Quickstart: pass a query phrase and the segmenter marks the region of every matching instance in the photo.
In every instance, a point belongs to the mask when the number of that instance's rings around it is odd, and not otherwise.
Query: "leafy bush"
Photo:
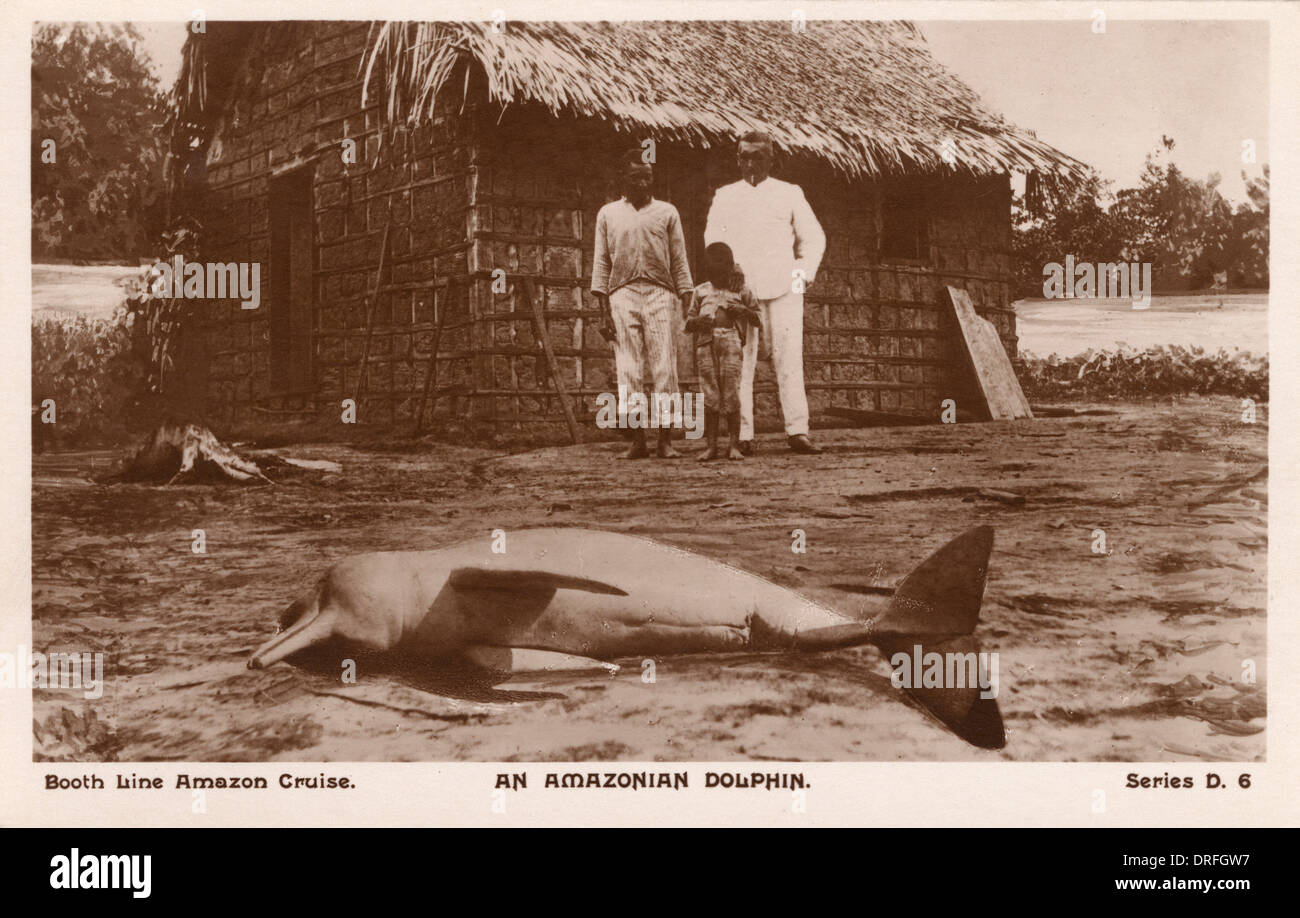
[[[134,346],[134,322],[123,308],[110,319],[46,319],[32,323],[32,370],[33,436],[39,449],[50,440],[64,446],[102,445],[123,442],[144,427],[152,400],[147,387],[148,368]],[[45,398],[54,400],[55,424],[43,424],[39,418]]]
[[[1248,352],[1228,352],[1223,348],[1212,354],[1199,347],[1153,346],[1141,351],[1129,348],[1100,351],[1091,350],[1071,358],[1061,358],[1054,354],[1049,359],[1022,352],[1019,377],[1026,395],[1031,399],[1110,398],[1179,395],[1226,395],[1252,398],[1263,403],[1268,398],[1269,364],[1267,356],[1260,357]]]
[[[94,320],[81,316],[71,319],[44,319],[32,324],[32,361],[33,445],[38,451],[50,445],[79,446],[117,444],[190,407],[177,391],[174,353],[182,325],[193,317],[193,302],[154,293],[151,264],[128,284],[124,303],[109,320]],[[181,217],[159,238],[167,260],[179,253],[189,262],[197,261],[199,225],[193,218]],[[43,400],[55,400],[55,424],[40,423]]]

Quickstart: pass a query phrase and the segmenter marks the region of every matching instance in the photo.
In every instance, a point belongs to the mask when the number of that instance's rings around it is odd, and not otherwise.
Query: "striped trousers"
[[[629,394],[643,392],[643,380],[652,380],[652,392],[668,396],[678,394],[678,384],[674,320],[680,301],[673,292],[653,284],[634,282],[622,287],[610,294],[610,306],[616,335],[615,352],[617,379],[622,391]],[[660,426],[671,426],[673,422],[670,398],[660,400]],[[645,392],[648,407],[654,405],[653,395]],[[626,413],[626,405],[619,404],[619,415]]]

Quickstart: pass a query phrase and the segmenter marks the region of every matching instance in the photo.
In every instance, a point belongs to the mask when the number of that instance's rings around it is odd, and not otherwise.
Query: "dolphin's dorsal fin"
[[[538,570],[466,567],[454,569],[448,579],[449,586],[458,591],[471,591],[492,590],[522,592],[554,591],[560,589],[579,590],[594,593],[622,596],[628,595],[625,591],[608,583],[592,579]]]

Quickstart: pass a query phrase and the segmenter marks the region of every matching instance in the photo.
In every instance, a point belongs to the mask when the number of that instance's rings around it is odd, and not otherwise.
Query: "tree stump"
[[[154,482],[168,484],[204,482],[218,483],[225,482],[246,483],[256,481],[271,483],[255,462],[243,458],[226,446],[207,428],[199,425],[168,422],[157,428],[145,443],[110,480],[126,482]]]

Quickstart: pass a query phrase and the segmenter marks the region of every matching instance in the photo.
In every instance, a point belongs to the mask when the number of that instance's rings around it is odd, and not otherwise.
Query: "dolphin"
[[[975,636],[993,538],[993,528],[981,525],[957,536],[912,570],[895,590],[883,614],[871,621],[850,617],[766,579],[698,554],[648,539],[613,532],[574,528],[542,528],[508,532],[501,554],[486,536],[435,550],[368,553],[350,557],[330,568],[309,593],[288,606],[280,616],[280,632],[254,652],[247,666],[260,669],[316,646],[349,652],[391,652],[424,661],[466,659],[479,666],[504,672],[586,668],[594,659],[730,651],[815,652],[871,643],[892,660],[896,654],[979,654]],[[956,686],[911,686],[906,690],[930,713],[965,740],[984,749],[1005,746],[1005,731],[996,700],[958,678]]]

